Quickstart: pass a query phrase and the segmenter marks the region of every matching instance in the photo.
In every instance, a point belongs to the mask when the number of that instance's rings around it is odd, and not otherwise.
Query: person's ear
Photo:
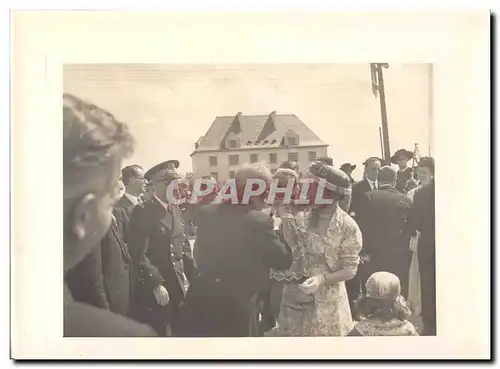
[[[96,198],[95,194],[89,193],[82,197],[75,207],[73,215],[73,223],[72,230],[76,237],[79,241],[86,237],[89,226],[89,223],[96,209]]]

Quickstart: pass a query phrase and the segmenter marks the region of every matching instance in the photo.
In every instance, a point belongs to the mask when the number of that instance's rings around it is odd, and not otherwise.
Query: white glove
[[[324,276],[320,275],[318,275],[309,278],[301,284],[298,285],[299,289],[303,292],[307,294],[312,294],[314,293],[324,284],[325,280]]]
[[[158,304],[161,306],[166,306],[170,300],[170,298],[168,292],[164,286],[160,285],[154,289],[153,292]]]

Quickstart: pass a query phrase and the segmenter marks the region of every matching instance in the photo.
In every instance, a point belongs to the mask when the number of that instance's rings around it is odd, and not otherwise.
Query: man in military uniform
[[[408,150],[400,149],[391,157],[391,163],[398,165],[399,169],[397,173],[396,189],[401,192],[406,194],[410,190],[416,187],[417,185],[413,178],[413,172],[412,168],[408,166],[408,162],[414,157],[414,153]]]
[[[152,183],[154,190],[153,200],[135,206],[130,217],[128,246],[137,275],[137,290],[134,303],[135,318],[152,326],[160,336],[166,336],[169,328],[175,333],[175,324],[179,307],[184,297],[187,284],[183,260],[192,261],[191,249],[185,246],[187,242],[184,232],[184,225],[180,208],[169,200],[167,191],[170,183],[181,178],[176,170],[180,163],[176,160],[170,160],[152,167],[145,175],[146,179]]]

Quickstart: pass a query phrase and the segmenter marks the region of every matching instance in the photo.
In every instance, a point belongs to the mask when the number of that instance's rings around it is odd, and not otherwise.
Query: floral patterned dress
[[[309,221],[311,217],[311,211],[297,214],[295,218],[296,236],[300,243],[300,251],[295,250],[295,255],[300,256],[292,266],[301,265],[301,270],[295,270],[289,278],[299,275],[313,276],[318,275],[324,275],[344,269],[349,269],[356,274],[359,261],[358,255],[362,247],[361,231],[353,219],[338,206],[333,215],[327,214],[319,220],[318,224],[314,226]],[[344,281],[332,284],[324,284],[314,293],[309,295],[302,292],[293,280],[287,278],[288,283],[284,285],[280,314],[278,321],[279,326],[277,336],[345,336],[351,331],[354,325],[352,319],[345,285]]]

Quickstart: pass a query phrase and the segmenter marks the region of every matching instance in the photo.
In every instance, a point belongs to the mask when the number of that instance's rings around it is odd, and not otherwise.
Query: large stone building
[[[245,163],[264,162],[274,171],[283,162],[289,160],[298,162],[301,170],[305,169],[311,161],[318,157],[326,156],[328,145],[319,139],[297,116],[292,114],[282,115],[273,112],[268,115],[253,115],[245,116],[239,113],[235,116],[226,116],[216,117],[206,134],[195,143],[195,151],[191,154],[193,167],[193,175],[197,177],[211,174],[219,180],[223,180],[233,177],[235,171]]]

